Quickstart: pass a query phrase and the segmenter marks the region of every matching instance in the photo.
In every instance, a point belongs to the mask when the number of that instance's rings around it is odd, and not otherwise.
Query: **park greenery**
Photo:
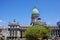
[[[43,26],[38,26],[34,25],[36,26],[32,26],[28,28],[25,32],[25,34],[26,40],[39,40],[48,39],[50,36],[51,29],[49,27]]]

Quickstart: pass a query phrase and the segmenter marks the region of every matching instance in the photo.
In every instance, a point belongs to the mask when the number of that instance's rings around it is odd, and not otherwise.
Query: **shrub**
[[[27,40],[40,40],[38,38],[44,39],[49,37],[50,35],[50,28],[49,27],[41,26],[32,26],[28,28],[25,32],[25,36]]]

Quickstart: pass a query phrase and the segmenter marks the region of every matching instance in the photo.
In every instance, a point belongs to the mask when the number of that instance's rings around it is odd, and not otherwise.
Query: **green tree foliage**
[[[29,40],[40,40],[37,38],[45,39],[43,38],[48,38],[50,35],[50,31],[52,30],[48,27],[42,26],[31,26],[33,27],[29,27],[25,32],[25,37]]]

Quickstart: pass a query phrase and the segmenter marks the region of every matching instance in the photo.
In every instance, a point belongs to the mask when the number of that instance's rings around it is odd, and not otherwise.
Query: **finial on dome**
[[[33,7],[36,8],[36,6]]]

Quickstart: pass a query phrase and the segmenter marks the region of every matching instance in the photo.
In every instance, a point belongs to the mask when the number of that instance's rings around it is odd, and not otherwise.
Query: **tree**
[[[28,28],[27,29],[25,32],[25,36],[27,40],[39,40],[40,37],[41,39],[42,40],[49,37],[50,35],[50,31],[52,30],[48,27],[42,26],[32,26]]]

